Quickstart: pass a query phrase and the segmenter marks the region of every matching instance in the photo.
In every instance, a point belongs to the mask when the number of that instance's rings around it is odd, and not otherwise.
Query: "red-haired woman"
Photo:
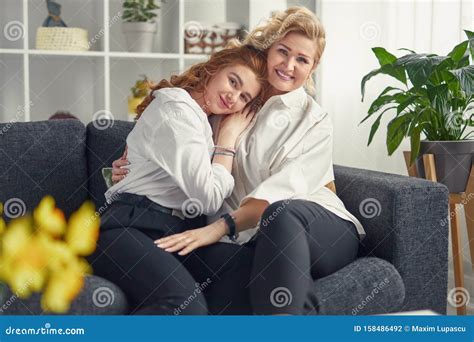
[[[156,247],[153,240],[203,225],[201,214],[211,215],[216,213],[233,190],[234,182],[231,171],[237,138],[253,119],[252,104],[264,87],[266,72],[266,57],[253,47],[243,46],[221,51],[215,54],[206,62],[195,65],[182,74],[160,82],[138,108],[139,119],[127,138],[129,166],[129,173],[126,179],[110,188],[105,194],[110,205],[102,217],[101,231],[96,252],[91,258],[95,273],[119,285],[127,296],[132,314],[207,314],[206,304],[201,291],[197,291],[194,279],[175,256]],[[211,127],[208,121],[209,114],[226,115],[214,144]]]

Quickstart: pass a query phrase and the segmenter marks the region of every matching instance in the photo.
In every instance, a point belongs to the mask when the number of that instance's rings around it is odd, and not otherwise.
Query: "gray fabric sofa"
[[[337,192],[350,211],[360,219],[367,233],[357,260],[332,275],[315,281],[316,297],[310,302],[318,302],[317,306],[308,310],[314,314],[329,315],[335,314],[354,315],[381,314],[391,312],[424,309],[430,309],[442,314],[446,314],[448,254],[448,227],[443,223],[448,214],[448,191],[445,186],[428,181],[390,174],[339,166],[335,166]],[[4,202],[11,198],[19,198],[25,203],[27,210],[32,210],[44,195],[51,194],[57,199],[57,204],[68,216],[84,201],[89,198],[95,202],[97,208],[104,207],[106,186],[101,175],[101,167],[108,166],[122,154],[127,134],[134,127],[132,123],[119,121],[84,125],[74,120],[51,121],[8,124],[0,124],[0,153],[2,162],[0,166],[0,201]],[[70,314],[127,314],[127,303],[124,294],[118,287],[104,279],[94,276],[88,276],[83,290],[72,306]],[[37,295],[23,301],[10,293],[5,293],[0,313],[9,315],[20,314],[42,314]],[[113,297],[107,298],[98,299],[99,295]]]

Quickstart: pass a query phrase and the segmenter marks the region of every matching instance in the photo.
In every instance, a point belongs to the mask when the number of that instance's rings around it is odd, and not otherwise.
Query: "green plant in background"
[[[124,12],[122,17],[125,22],[147,22],[156,17],[158,15],[153,11],[161,8],[157,5],[156,5],[154,0],[125,0],[123,3]]]
[[[369,146],[379,126],[382,116],[391,109],[396,109],[395,116],[388,124],[386,143],[388,154],[392,155],[401,143],[404,137],[410,137],[411,145],[411,164],[418,157],[420,146],[420,137],[422,133],[426,135],[427,140],[434,141],[447,141],[469,139],[474,132],[465,133],[466,128],[474,125],[471,119],[474,115],[474,66],[472,62],[474,58],[474,32],[465,30],[468,39],[457,45],[453,49],[447,56],[439,56],[435,54],[418,54],[411,50],[401,49],[411,53],[398,58],[381,47],[376,47],[372,49],[380,64],[380,68],[374,70],[364,76],[361,82],[362,102],[364,99],[366,82],[374,76],[380,74],[389,75],[405,85],[405,89],[390,86],[386,87],[372,103],[366,116],[361,123],[374,116],[378,115],[372,125],[368,141]]]

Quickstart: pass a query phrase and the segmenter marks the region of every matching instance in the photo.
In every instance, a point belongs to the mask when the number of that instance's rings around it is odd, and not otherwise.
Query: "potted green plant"
[[[451,192],[464,192],[471,167],[471,159],[474,153],[474,140],[469,140],[474,133],[468,129],[474,125],[472,118],[474,114],[474,68],[472,64],[474,56],[474,33],[466,30],[467,40],[455,46],[447,56],[441,56],[434,54],[418,54],[411,50],[401,49],[410,53],[398,58],[380,46],[372,49],[381,66],[363,77],[361,84],[362,102],[364,98],[366,82],[376,75],[385,74],[399,81],[403,87],[387,86],[372,103],[365,118],[360,123],[376,116],[369,133],[368,146],[378,129],[383,115],[387,113],[394,114],[388,125],[386,140],[388,154],[392,155],[405,137],[409,137],[411,145],[411,164],[416,161],[419,176],[425,177],[422,159],[417,156],[428,153],[434,154],[438,180],[449,188]]]
[[[133,52],[151,52],[153,48],[154,36],[157,31],[157,23],[154,19],[157,15],[155,11],[161,7],[157,6],[154,0],[125,0],[123,3],[123,10],[124,10],[122,18],[124,22],[122,28],[125,35],[128,51]]]

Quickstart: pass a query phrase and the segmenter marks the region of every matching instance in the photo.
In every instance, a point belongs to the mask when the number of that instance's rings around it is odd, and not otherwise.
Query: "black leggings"
[[[169,253],[155,246],[154,240],[161,237],[178,233],[206,225],[204,217],[184,220],[162,212],[146,197],[127,194],[127,200],[119,200],[114,202],[102,217],[101,231],[96,252],[88,258],[96,274],[105,278],[118,285],[126,294],[132,314],[177,315],[201,315],[209,313],[204,295],[207,295],[211,314],[239,314],[248,313],[250,305],[248,301],[248,291],[232,291],[232,286],[243,290],[249,278],[241,277],[241,270],[249,270],[253,253],[249,250],[240,246],[223,243],[218,243],[208,247],[200,248],[186,256],[180,256],[176,253]]]
[[[210,312],[229,314],[317,314],[317,301],[314,295],[314,280],[335,272],[356,259],[359,245],[359,238],[354,224],[339,217],[316,203],[302,200],[286,200],[273,203],[265,210],[260,223],[260,229],[251,241],[241,246],[229,244],[225,247],[214,245],[207,247],[207,253],[204,257],[204,263],[220,257],[223,248],[234,251],[239,251],[240,260],[229,259],[228,263],[235,263],[231,271],[223,275],[210,291],[206,293]],[[233,300],[229,300],[223,293],[233,293]]]
[[[314,312],[316,304],[312,295],[314,279],[322,278],[331,274],[355,260],[357,256],[359,244],[359,238],[355,225],[351,222],[344,220],[316,203],[302,200],[286,200],[273,203],[265,210],[260,223],[260,229],[254,243],[255,253],[249,283],[251,304],[254,314],[301,314]]]
[[[156,209],[151,201],[145,197],[127,194],[129,200],[113,202],[101,219],[101,229],[96,252],[88,258],[92,265],[94,273],[107,279],[118,285],[126,294],[132,314],[176,315],[180,314],[197,315],[207,314],[207,306],[202,292],[207,285],[199,284],[181,263],[187,258],[179,259],[176,254],[166,252],[155,245],[153,240],[169,235],[182,232],[187,229],[201,227],[205,223],[201,217],[184,220]]]

